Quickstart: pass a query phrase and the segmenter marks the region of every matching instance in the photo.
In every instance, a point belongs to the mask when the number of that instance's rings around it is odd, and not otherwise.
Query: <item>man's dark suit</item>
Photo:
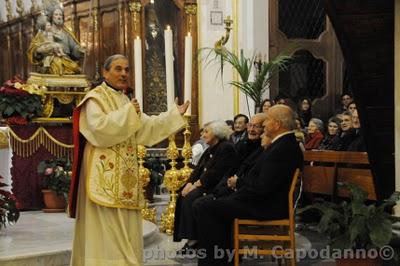
[[[263,219],[276,219],[288,217],[288,194],[293,175],[296,168],[302,168],[303,156],[293,132],[280,137],[269,146],[258,158],[256,163],[250,171],[240,189],[226,197],[216,199],[212,201],[196,202],[193,205],[193,211],[198,227],[198,236],[200,252],[199,255],[199,265],[229,265],[226,257],[220,259],[216,259],[214,254],[215,248],[231,251],[231,242],[232,226],[234,218]],[[205,258],[201,258],[204,253],[204,248],[207,255]]]

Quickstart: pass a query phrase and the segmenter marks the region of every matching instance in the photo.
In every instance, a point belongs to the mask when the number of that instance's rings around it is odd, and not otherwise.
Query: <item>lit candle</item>
[[[165,46],[165,56],[166,74],[166,78],[167,100],[167,108],[171,106],[174,102],[175,95],[174,82],[174,74],[173,43],[173,38],[172,31],[169,25],[164,32]]]
[[[185,102],[187,101],[191,101],[192,81],[192,37],[190,33],[190,31],[187,36],[185,38],[185,52],[184,83],[184,96]],[[191,108],[189,107],[186,112],[185,114],[187,115],[191,115]]]
[[[134,58],[135,78],[135,97],[141,107],[142,109],[143,107],[143,92],[142,71],[142,53],[141,48],[142,50],[141,44],[141,40],[138,35],[134,41]]]

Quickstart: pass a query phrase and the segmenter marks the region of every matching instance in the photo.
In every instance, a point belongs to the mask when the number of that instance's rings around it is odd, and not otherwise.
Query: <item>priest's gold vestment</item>
[[[183,127],[184,121],[176,106],[167,112],[159,115],[150,117],[144,114],[138,115],[127,97],[122,92],[117,91],[103,83],[88,93],[81,103],[80,126],[80,132],[87,140],[84,151],[78,191],[77,214],[71,262],[71,266],[130,266],[143,264],[143,250],[142,219],[140,211],[143,201],[141,181],[138,175],[138,170],[136,150],[138,144],[150,146],[157,143]]]

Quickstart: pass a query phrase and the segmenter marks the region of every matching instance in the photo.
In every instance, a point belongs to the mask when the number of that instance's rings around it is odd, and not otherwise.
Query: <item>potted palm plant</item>
[[[61,212],[65,210],[72,174],[71,169],[71,161],[67,158],[58,158],[54,159],[46,160],[40,162],[37,168],[39,176],[42,176],[42,190],[44,197],[44,201],[46,208],[42,210],[45,212]]]
[[[231,52],[223,46],[217,46],[214,48],[202,48],[201,51],[205,51],[206,55],[205,59],[208,64],[215,61],[219,63],[221,77],[222,79],[225,64],[228,64],[239,74],[241,81],[231,81],[230,84],[237,88],[249,98],[253,100],[255,104],[255,112],[260,111],[264,92],[268,89],[273,76],[281,70],[285,70],[290,62],[291,56],[285,51],[273,59],[268,61],[262,61],[260,55],[258,58],[254,54],[250,59],[244,56],[243,50],[242,49],[239,56]],[[249,80],[251,74],[255,69],[255,77],[253,82]]]
[[[394,206],[399,199],[399,194],[395,193],[380,205],[372,204],[367,205],[367,193],[355,184],[339,183],[339,189],[345,189],[349,191],[350,197],[348,201],[344,200],[339,203],[335,203],[326,201],[318,202],[298,210],[299,215],[311,210],[316,210],[322,215],[316,229],[328,238],[331,248],[335,250],[364,250],[362,251],[374,250],[378,251],[376,258],[348,258],[342,257],[336,259],[336,265],[381,265],[382,260],[396,258],[397,256],[389,245],[393,236],[393,223],[400,221],[400,218],[393,216],[387,212],[388,208]],[[387,248],[390,252],[386,254],[379,252]],[[339,252],[343,255],[346,252]]]

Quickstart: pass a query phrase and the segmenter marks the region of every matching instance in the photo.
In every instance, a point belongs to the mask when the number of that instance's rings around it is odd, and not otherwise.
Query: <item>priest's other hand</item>
[[[136,113],[138,113],[139,115],[140,111],[140,106],[138,102],[135,98],[132,98],[131,103],[134,107],[136,111]]]
[[[232,189],[235,189],[236,187],[236,185],[238,177],[235,175],[233,176],[231,176],[227,181],[227,186]]]
[[[177,106],[179,112],[182,116],[185,113],[188,108],[190,104],[190,101],[187,101],[181,105],[178,105],[178,98],[175,98],[175,103]]]

